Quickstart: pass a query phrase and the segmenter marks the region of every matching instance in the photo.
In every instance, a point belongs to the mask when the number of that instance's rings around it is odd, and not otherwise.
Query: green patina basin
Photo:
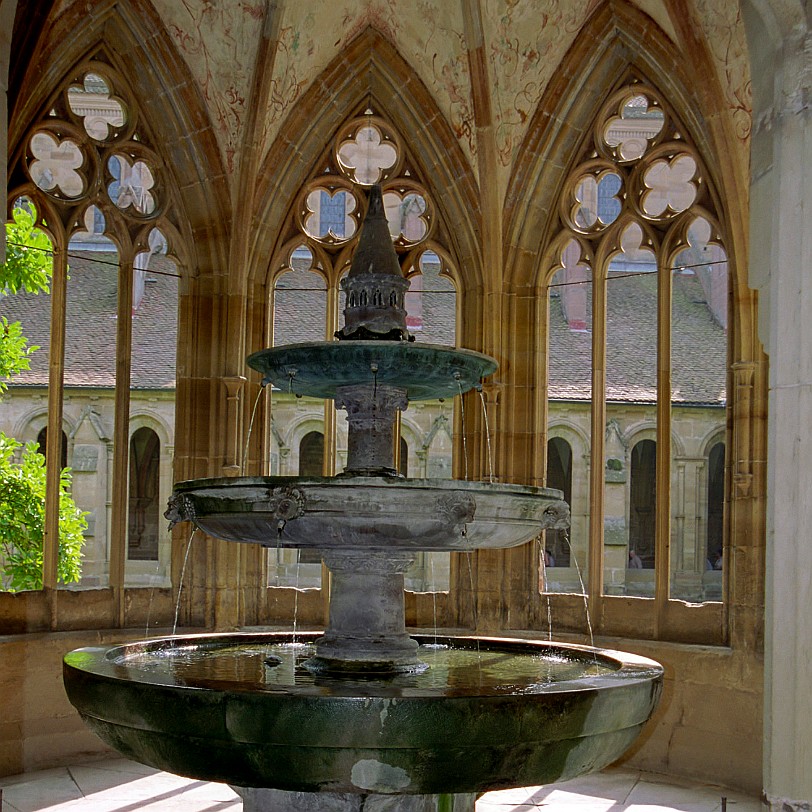
[[[64,657],[64,682],[71,702],[94,731],[123,755],[154,767],[193,778],[292,791],[397,794],[469,793],[554,782],[600,769],[620,757],[638,735],[660,699],[663,667],[637,655],[573,645],[488,638],[421,638],[420,656],[431,666],[422,673],[368,681],[327,678],[309,673],[301,664],[312,652],[313,634],[247,633],[174,637],[124,645],[78,649]]]
[[[372,384],[395,386],[406,390],[409,401],[453,397],[472,388],[483,378],[496,372],[497,364],[493,358],[474,351],[435,345],[401,341],[364,341],[308,342],[265,349],[255,352],[246,359],[249,366],[261,373],[265,383],[272,383],[282,391],[319,398],[334,398],[339,387]]]

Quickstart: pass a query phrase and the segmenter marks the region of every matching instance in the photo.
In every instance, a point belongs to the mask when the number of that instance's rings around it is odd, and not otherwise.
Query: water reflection
[[[202,645],[172,645],[165,640],[161,645],[117,649],[112,659],[119,675],[131,680],[209,689],[286,693],[292,691],[324,696],[449,696],[529,694],[566,689],[564,683],[607,675],[617,670],[614,662],[594,659],[592,652],[585,652],[582,659],[563,649],[519,651],[487,647],[462,648],[431,644],[421,646],[418,657],[430,667],[424,671],[374,679],[335,678],[311,673],[304,665],[316,652],[313,643],[274,643],[269,645],[259,641]]]

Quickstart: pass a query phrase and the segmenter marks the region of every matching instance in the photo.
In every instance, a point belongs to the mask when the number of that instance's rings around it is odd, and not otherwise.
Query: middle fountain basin
[[[538,487],[439,479],[426,480],[342,475],[333,478],[253,477],[201,479],[176,484],[167,517],[174,521],[191,521],[205,532],[220,539],[284,547],[339,549],[464,550],[479,548],[507,548],[527,542],[545,528],[566,529],[569,525],[569,509],[560,491]]]
[[[154,767],[194,778],[291,791],[402,794],[462,793],[547,783],[598,770],[620,757],[636,737],[656,706],[662,686],[663,668],[653,661],[631,654],[568,644],[488,638],[448,638],[419,635],[427,660],[443,644],[453,644],[451,665],[436,661],[427,672],[374,680],[335,679],[311,674],[300,665],[311,654],[301,643],[313,634],[244,633],[187,636],[76,650],[65,657],[64,678],[68,696],[90,727],[123,755]],[[289,661],[268,665],[268,651],[292,651]]]

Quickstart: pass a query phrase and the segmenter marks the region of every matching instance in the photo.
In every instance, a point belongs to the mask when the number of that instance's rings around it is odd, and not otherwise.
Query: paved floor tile
[[[183,778],[122,759],[111,759],[0,779],[3,796],[2,812],[159,812],[242,812],[242,800],[226,785]],[[726,796],[726,812],[764,812],[757,799],[698,782],[617,769],[549,786],[505,790],[484,795],[477,801],[477,812],[722,812],[722,796]]]

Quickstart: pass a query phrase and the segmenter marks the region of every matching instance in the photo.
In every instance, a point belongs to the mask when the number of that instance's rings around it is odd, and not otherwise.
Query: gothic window
[[[707,523],[706,534],[705,591],[721,591],[721,577],[708,576],[708,572],[721,573],[723,566],[723,549],[725,474],[725,447],[723,442],[717,442],[710,449],[707,462]]]
[[[564,500],[572,506],[572,497],[573,459],[572,450],[568,442],[563,437],[554,437],[548,440],[546,486],[562,491]],[[570,567],[570,544],[567,532],[559,530],[547,530],[544,539],[544,550],[547,554],[546,564],[553,567]],[[555,577],[550,574],[549,578]]]
[[[67,466],[68,443],[67,436],[64,431],[61,432],[60,459],[60,470],[64,470]],[[47,462],[47,438],[48,430],[46,426],[37,434],[37,450],[45,457]]]
[[[72,494],[79,508],[88,513],[80,588],[111,586],[123,602],[123,586],[167,584],[171,539],[165,523],[156,519],[158,506],[168,498],[170,458],[166,458],[167,477],[158,475],[163,458],[154,456],[156,438],[129,417],[147,404],[162,425],[173,427],[179,271],[176,261],[182,254],[175,193],[152,145],[151,129],[126,81],[99,49],[65,78],[24,137],[9,172],[12,200],[27,198],[55,243],[52,289],[28,314],[34,331],[47,324],[29,374],[15,382],[13,397],[26,397],[26,385],[48,385],[48,434],[71,424]],[[53,550],[58,540],[58,493],[54,444],[49,441],[44,586],[56,587]],[[49,359],[52,347],[65,349]]]
[[[654,569],[656,553],[654,541],[655,533],[656,486],[656,443],[651,440],[640,440],[632,449],[630,457],[628,538],[627,569]]]
[[[273,345],[278,346],[297,342],[332,340],[343,324],[345,292],[339,283],[348,270],[365,210],[368,187],[380,183],[388,226],[403,272],[411,284],[404,303],[407,314],[407,328],[416,341],[455,345],[457,305],[454,262],[445,247],[448,232],[438,218],[432,195],[394,126],[370,109],[341,125],[314,172],[297,197],[295,210],[271,267],[270,278]],[[272,428],[271,460],[276,455],[278,472],[285,473],[284,455],[293,426],[307,419],[322,426],[327,451],[317,473],[329,476],[345,468],[347,452],[346,413],[335,410],[331,402],[296,396],[293,385],[271,393]],[[421,475],[442,469],[444,475],[451,474],[451,442],[439,452],[423,448],[423,438],[429,436],[436,419],[448,411],[447,405],[437,402],[412,402],[407,410],[415,425],[410,428],[418,442],[413,454]],[[429,571],[434,568],[435,584],[448,588],[448,554],[433,554],[422,558],[424,572],[407,574],[407,585],[430,592]],[[292,577],[278,577],[277,562],[291,572],[286,551],[270,552],[269,585],[291,586]],[[399,460],[402,472],[410,469],[409,448],[401,436]]]
[[[399,464],[398,469],[401,476],[406,477],[408,476],[409,461],[409,452],[408,445],[405,439],[401,436],[399,443]]]
[[[572,538],[572,556],[585,572],[589,593],[654,598],[658,603],[677,600],[695,603],[720,600],[722,592],[706,589],[707,543],[696,517],[706,517],[717,547],[722,545],[723,476],[715,474],[718,459],[703,461],[703,438],[724,431],[728,361],[728,264],[711,178],[689,132],[656,88],[635,78],[612,93],[600,108],[561,194],[556,235],[550,245],[546,273],[548,312],[547,414],[551,426],[565,420],[588,439],[588,466],[573,468],[572,491],[588,493],[587,538]],[[548,479],[557,476],[556,448],[549,447]],[[600,571],[589,572],[586,565],[601,561]]]

